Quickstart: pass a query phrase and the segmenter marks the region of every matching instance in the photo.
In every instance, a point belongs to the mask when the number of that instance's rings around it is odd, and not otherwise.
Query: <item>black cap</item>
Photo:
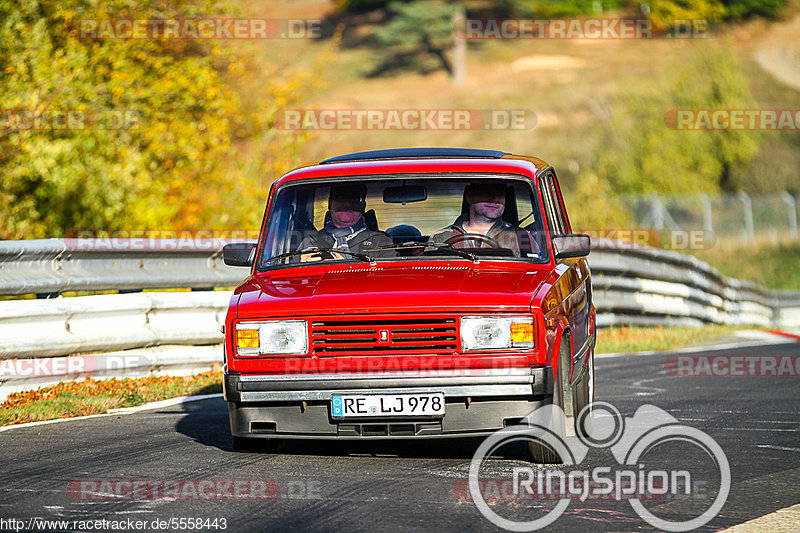
[[[505,192],[507,187],[505,183],[493,181],[487,181],[483,182],[473,182],[467,185],[465,189],[465,194],[475,195],[476,194],[501,194]]]
[[[329,198],[332,200],[337,199],[357,200],[361,202],[365,202],[367,192],[367,188],[364,183],[356,182],[351,182],[349,183],[344,183],[331,185]]]

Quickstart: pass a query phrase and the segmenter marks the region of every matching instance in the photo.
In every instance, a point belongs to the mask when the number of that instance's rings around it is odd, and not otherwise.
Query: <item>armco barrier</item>
[[[659,325],[743,324],[764,325],[800,325],[794,310],[800,311],[800,293],[768,291],[752,283],[725,277],[707,264],[693,257],[669,251],[638,247],[605,239],[593,240],[589,262],[593,276],[592,282],[598,313],[598,325],[604,326],[620,324]]]
[[[0,302],[0,358],[57,356],[78,353],[126,349],[160,345],[197,345],[216,344],[222,341],[221,328],[231,295],[231,291],[204,291],[200,292],[157,292],[87,296],[36,300],[13,300]]]
[[[221,247],[227,241],[219,239],[55,239],[8,241],[0,241],[0,294],[10,295],[29,294],[51,294],[69,291],[131,290],[148,289],[234,287],[247,275],[243,268],[230,267],[224,264],[221,257]]]

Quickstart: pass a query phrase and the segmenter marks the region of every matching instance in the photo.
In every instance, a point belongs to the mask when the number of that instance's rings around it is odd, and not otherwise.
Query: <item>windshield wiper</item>
[[[469,259],[475,263],[479,263],[479,259],[477,255],[454,247],[450,244],[446,243],[430,242],[410,242],[397,245],[369,248],[370,251],[389,250],[396,250],[416,248],[428,248],[445,249],[454,253],[454,254],[464,258]]]
[[[316,247],[318,248],[310,248],[282,254],[276,256],[265,260],[264,263],[269,263],[280,259],[284,259],[302,255],[318,253],[325,255],[326,254],[332,258],[332,253],[336,252],[337,253],[346,254],[355,257],[372,265],[376,264],[375,259],[368,255],[338,248],[324,249]]]

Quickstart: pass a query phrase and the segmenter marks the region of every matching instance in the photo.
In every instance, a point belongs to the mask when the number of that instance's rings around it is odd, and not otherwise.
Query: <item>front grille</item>
[[[380,318],[364,319],[353,317],[324,320],[316,320],[312,322],[312,346],[314,354],[318,357],[331,357],[379,355],[453,354],[458,348],[456,324],[456,318],[451,316],[442,317],[410,318]]]
[[[346,424],[341,423],[337,425],[337,434],[340,436],[378,436],[382,437],[395,436],[399,437],[421,435],[438,435],[442,434],[442,421],[433,421],[431,422],[409,423],[375,424],[354,424],[350,423]]]

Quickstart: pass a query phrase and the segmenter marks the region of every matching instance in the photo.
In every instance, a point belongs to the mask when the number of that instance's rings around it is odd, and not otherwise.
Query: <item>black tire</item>
[[[594,350],[592,349],[587,355],[587,362],[586,369],[582,378],[576,386],[576,402],[575,406],[576,426],[576,431],[580,431],[584,435],[588,435],[591,430],[591,412],[592,410],[591,405],[594,401],[594,380],[595,376],[594,365]]]

